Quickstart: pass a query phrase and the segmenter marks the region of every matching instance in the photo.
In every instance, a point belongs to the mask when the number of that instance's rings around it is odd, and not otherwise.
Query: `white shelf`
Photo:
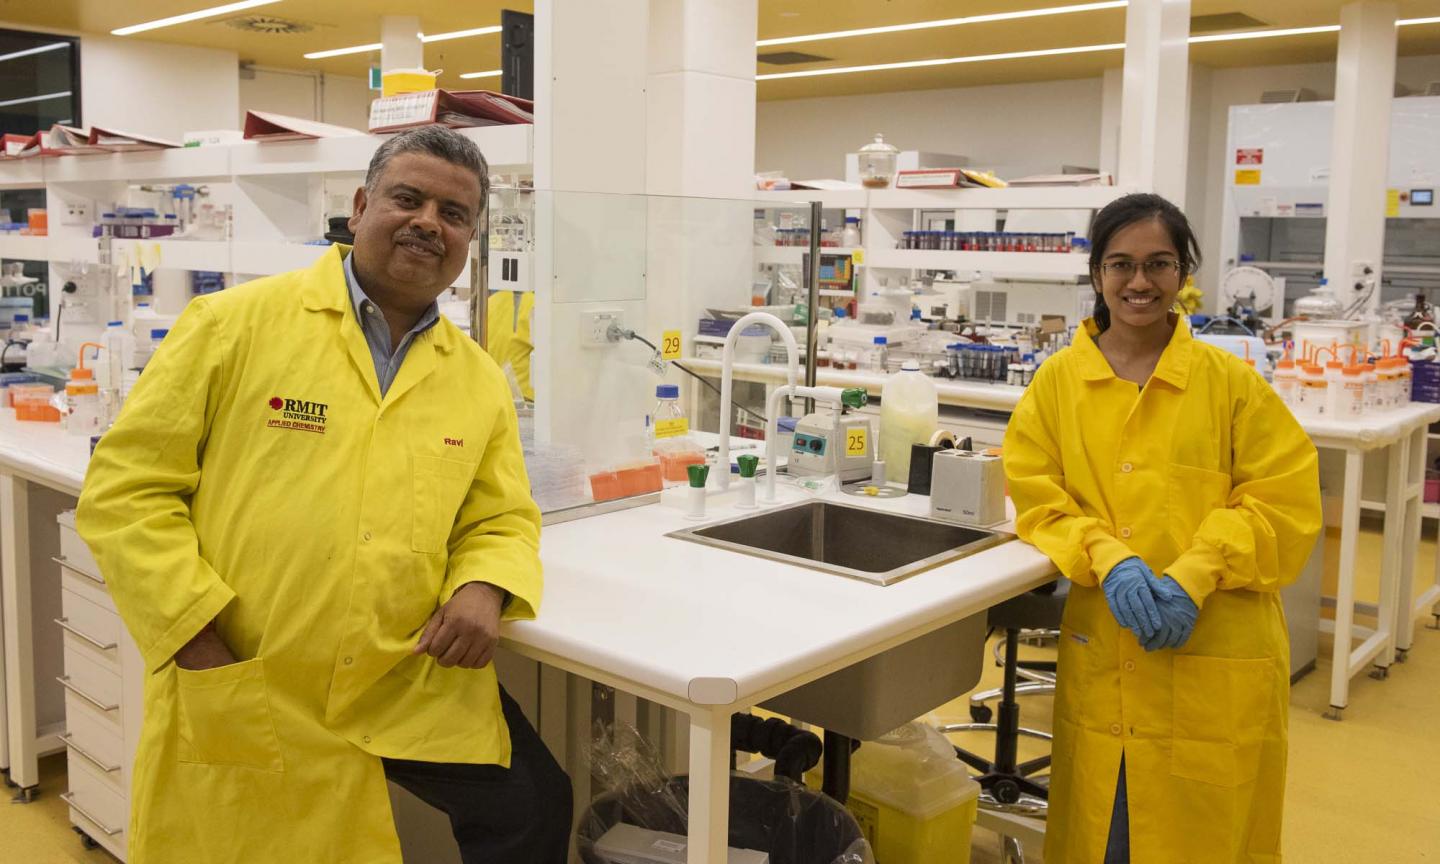
[[[112,244],[112,254],[117,262],[123,255],[129,261],[137,246],[142,248],[142,258],[148,267],[172,269],[230,272],[231,266],[231,243],[224,241],[198,241],[163,239],[114,240]],[[157,249],[159,254],[158,263],[154,255]]]
[[[376,149],[390,135],[362,135],[358,136],[308,140],[265,142],[248,141],[231,146],[231,173],[236,177],[263,175],[296,174],[352,173],[365,172]],[[531,165],[533,125],[507,125],[457,130],[480,147],[492,173],[508,172]]]
[[[808,247],[782,246],[757,246],[755,256],[756,263],[786,265],[803,265],[804,256],[809,253]],[[856,249],[849,247],[821,247],[819,252],[823,255],[840,255],[849,256],[853,254]]]
[[[53,262],[61,263],[73,261],[98,262],[98,240],[92,237],[59,235],[50,237],[48,246],[49,260]]]
[[[1101,209],[1128,191],[1117,187],[1056,187],[1052,186],[991,189],[972,188],[948,190],[875,190],[869,194],[869,208],[874,209],[924,209],[928,210],[969,209]]]
[[[1049,277],[1061,276],[1078,277],[1088,275],[1088,256],[1077,253],[1034,253],[912,250],[871,250],[867,255],[866,264],[872,268],[890,269],[976,271],[1008,275],[1031,275]]]
[[[22,189],[44,187],[44,160],[37,156],[24,159],[9,159],[0,161],[0,189]]]
[[[313,245],[275,241],[270,242],[236,241],[231,244],[230,270],[236,274],[266,276],[309,267],[329,250],[329,245]]]
[[[0,235],[0,260],[21,260],[44,261],[49,260],[50,237],[44,236],[8,235]]]
[[[189,180],[198,181],[226,177],[230,174],[230,147],[212,146],[65,157],[46,160],[45,175],[46,182],[61,183],[131,182],[161,180]]]
[[[807,208],[810,202],[819,201],[824,209],[865,209],[868,205],[870,192],[864,189],[827,191],[821,190],[801,190],[800,189],[771,192],[755,192],[756,201],[775,207],[790,207]]]

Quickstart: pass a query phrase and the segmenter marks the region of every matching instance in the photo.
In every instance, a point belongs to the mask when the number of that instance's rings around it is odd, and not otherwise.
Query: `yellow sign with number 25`
[[[845,456],[850,457],[864,457],[868,452],[868,440],[867,430],[863,428],[856,428],[847,431],[846,451]]]

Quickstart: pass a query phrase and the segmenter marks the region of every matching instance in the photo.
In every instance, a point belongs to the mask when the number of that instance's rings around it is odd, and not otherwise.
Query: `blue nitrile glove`
[[[1171,577],[1167,575],[1153,581],[1152,588],[1163,623],[1159,631],[1149,640],[1143,640],[1146,651],[1153,651],[1162,648],[1177,648],[1183,646],[1191,636],[1198,616],[1198,607],[1179,583]]]
[[[1155,579],[1152,571],[1140,557],[1131,557],[1114,566],[1101,584],[1112,614],[1120,624],[1134,632],[1138,640],[1143,643],[1150,641],[1160,629],[1162,622],[1152,590]]]

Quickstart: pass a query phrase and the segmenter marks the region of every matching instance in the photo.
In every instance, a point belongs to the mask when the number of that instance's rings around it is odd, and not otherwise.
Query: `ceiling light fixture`
[[[1121,50],[1125,48],[1124,42],[1107,44],[970,56],[845,67],[756,75],[756,81],[822,76],[876,71],[1019,59]]]
[[[1396,22],[1397,27],[1440,23],[1440,16],[1421,18],[1409,19],[1403,19]]]
[[[890,33],[1047,16],[1082,12],[1124,8],[1128,5],[1128,0],[1108,0],[1108,2],[1097,2],[1012,12],[998,13],[867,28],[759,40],[755,44],[759,47]]]
[[[0,55],[0,62],[70,47],[70,42],[58,42],[37,47]]]
[[[421,42],[428,43],[462,38],[500,33],[504,29],[500,26],[485,27],[430,35],[420,34]]]
[[[72,91],[67,91],[69,90],[47,94],[20,98],[3,101],[0,101],[0,107],[64,98],[72,96]]]
[[[304,58],[313,60],[381,50],[383,46],[381,42],[368,44],[308,53],[304,54]]]
[[[475,79],[502,76],[502,70],[497,69],[488,71],[465,73],[458,75],[462,79]]]
[[[280,0],[243,0],[236,2],[121,28],[110,31],[112,35],[123,36],[189,22],[274,3]]]
[[[485,27],[428,35],[421,33],[417,34],[422,43],[428,43],[500,33],[504,29],[500,26]],[[303,55],[305,59],[322,59],[339,56],[382,50],[382,43],[370,43],[366,44],[309,53]]]
[[[1188,41],[1193,44],[1256,39],[1301,35],[1332,32],[1337,32],[1341,29],[1340,25],[1326,25],[1311,27],[1264,30],[1190,37]]]

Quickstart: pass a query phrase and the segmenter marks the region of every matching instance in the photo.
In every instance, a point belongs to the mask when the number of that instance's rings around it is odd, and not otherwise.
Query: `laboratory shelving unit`
[[[325,232],[325,214],[342,201],[348,211],[350,196],[361,183],[372,154],[386,136],[361,134],[350,137],[274,142],[246,142],[190,148],[0,161],[0,190],[44,188],[50,236],[0,235],[0,260],[49,261],[51,285],[60,285],[72,265],[99,263],[102,245],[91,236],[98,209],[124,200],[128,185],[183,183],[210,186],[211,201],[234,207],[229,240],[190,240],[163,238],[112,241],[112,264],[143,257],[148,267],[223,272],[234,282],[306,267],[323,255],[328,247],[314,242]],[[459,130],[480,145],[494,174],[530,174],[533,157],[533,127],[527,124]],[[456,284],[469,285],[468,267]],[[71,218],[72,207],[81,209]]]

